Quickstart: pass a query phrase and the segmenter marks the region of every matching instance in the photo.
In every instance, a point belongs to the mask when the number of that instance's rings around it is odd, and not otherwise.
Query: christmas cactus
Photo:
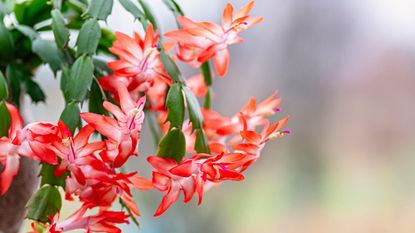
[[[261,17],[250,16],[254,0],[237,10],[228,3],[224,10],[221,23],[199,22],[186,17],[176,0],[162,0],[177,21],[178,29],[162,33],[149,3],[144,0],[119,0],[124,9],[135,17],[136,22],[141,24],[146,33],[129,35],[119,32],[113,32],[105,27],[107,18],[112,12],[114,0],[29,0],[23,1],[1,0],[0,25],[0,195],[7,193],[14,177],[18,174],[20,157],[26,157],[40,162],[40,187],[27,204],[27,218],[31,220],[33,232],[63,232],[78,229],[88,232],[119,232],[119,225],[131,221],[137,224],[140,213],[132,195],[132,190],[158,190],[164,195],[153,216],[160,216],[183,195],[185,204],[197,196],[199,205],[205,192],[225,181],[240,181],[244,179],[243,173],[260,157],[261,151],[269,139],[281,137],[290,132],[282,129],[289,118],[271,122],[267,118],[277,112],[280,99],[274,94],[259,103],[253,98],[237,113],[230,117],[222,115],[211,108],[212,84],[215,75],[222,78],[226,76],[230,60],[229,46],[243,42],[240,33],[262,21]],[[34,103],[45,101],[45,94],[33,77],[36,69],[46,63],[60,82],[60,88],[66,104],[58,122],[24,122],[19,112],[21,96],[28,95]],[[152,177],[141,177],[137,171],[126,173],[124,167],[132,156],[138,156],[142,128],[145,120],[149,122],[153,138],[158,146],[153,155],[144,157],[153,168]],[[66,219],[60,218],[62,200],[82,202],[81,208]],[[184,79],[176,63],[183,62],[199,70],[200,75]],[[45,32],[52,32],[53,40],[44,39]],[[121,203],[122,210],[113,208],[114,203]],[[87,112],[80,111],[83,104],[89,108]]]

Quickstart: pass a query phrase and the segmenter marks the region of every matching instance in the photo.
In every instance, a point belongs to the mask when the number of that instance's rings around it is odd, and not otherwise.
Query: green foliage
[[[203,129],[196,129],[196,133],[195,150],[199,153],[205,153],[209,154],[210,152],[209,146],[205,135],[203,131]]]
[[[160,56],[164,66],[165,71],[167,72],[174,82],[180,83],[184,83],[183,79],[182,79],[180,71],[178,67],[171,57],[164,52],[164,50],[161,50],[160,52]]]
[[[108,17],[112,10],[113,2],[113,0],[91,0],[91,2],[88,8],[87,13],[88,14],[92,17],[96,19],[105,20],[106,22],[107,17]]]
[[[27,0],[22,2],[14,4],[14,11],[16,19],[18,23],[30,26],[32,26],[40,22],[41,22],[50,18],[51,5],[48,2],[48,0]]]
[[[179,5],[175,0],[163,0],[164,4],[170,9],[175,16],[176,17],[185,15],[184,14],[184,13],[180,6]]]
[[[14,44],[12,36],[10,31],[6,27],[3,21],[3,19],[0,19],[0,60],[5,60],[9,59],[13,56],[13,52]]]
[[[183,93],[182,94],[181,86],[178,84],[174,84],[169,90],[167,97],[166,104],[166,106],[168,110],[168,115],[167,119],[170,123],[170,128],[182,128],[183,123],[184,121],[185,113],[185,109]]]
[[[26,93],[29,95],[32,101],[32,102],[36,103],[41,102],[45,102],[46,98],[46,96],[40,86],[36,82],[31,79],[28,79],[24,81],[24,85]]]
[[[192,122],[193,129],[199,129],[202,127],[203,119],[202,112],[201,112],[199,103],[197,99],[191,92],[187,87],[184,87],[183,90],[186,96],[187,105],[189,114],[190,121]]]
[[[101,52],[108,55],[114,56],[111,52],[110,54],[109,48],[112,47],[113,42],[117,39],[116,38],[113,32],[107,29],[103,28],[101,30],[101,37],[99,41],[98,47],[98,51],[96,52]]]
[[[41,178],[41,186],[48,184],[51,185],[55,186],[59,186],[65,188],[65,179],[69,174],[69,172],[68,172],[60,177],[56,177],[54,174],[54,173],[56,166],[57,165],[51,165],[46,163],[42,163],[42,167],[40,171],[39,175]]]
[[[65,22],[63,16],[60,11],[55,9],[56,10],[52,10],[51,15],[52,13],[52,28],[55,39],[56,44],[59,48],[63,48],[66,47],[69,40],[70,35],[68,30],[65,25]]]
[[[7,100],[9,94],[8,91],[8,86],[6,81],[2,73],[0,71],[0,101],[5,100]]]
[[[212,84],[212,75],[210,66],[209,62],[206,62],[202,64],[201,68],[205,83],[207,84],[205,85],[211,86]]]
[[[96,52],[100,38],[101,38],[101,31],[97,20],[95,19],[88,19],[83,25],[80,31],[76,42],[77,48],[77,53],[80,54],[85,54],[92,55]]]
[[[160,156],[173,159],[177,161],[178,162],[180,162],[185,155],[186,149],[186,144],[185,137],[181,129],[175,128],[168,132],[162,139],[159,145],[159,149],[158,150],[157,155]]]
[[[68,95],[69,100],[78,101],[82,101],[85,97],[88,91],[93,79],[93,75],[94,67],[91,58],[87,56],[82,56],[77,59],[70,70],[69,80],[66,81],[64,92],[69,94]]]
[[[153,25],[154,29],[158,29],[158,25],[154,15],[150,7],[146,1],[144,0],[138,0],[139,3],[143,9],[145,16],[149,22]],[[147,26],[142,25],[145,27]]]
[[[97,80],[98,79],[94,79],[92,83],[90,93],[89,91],[88,106],[89,112],[95,113],[97,114],[101,114],[105,115],[106,114],[106,110],[103,107],[103,102],[105,101],[105,97],[104,93],[99,84]]]
[[[132,14],[135,18],[136,19],[140,21],[144,28],[147,28],[148,24],[145,14],[130,0],[119,0],[119,1],[124,8],[126,10]]]
[[[81,124],[80,113],[80,109],[79,105],[75,102],[72,102],[67,105],[66,106],[60,117],[60,118],[66,125],[71,132],[73,135],[75,131]]]
[[[186,96],[187,105],[188,109],[189,115],[190,120],[192,123],[193,130],[196,130],[197,135],[195,147],[195,150],[200,153],[208,153],[210,152],[207,144],[206,138],[204,134],[202,126],[203,126],[203,117],[199,103],[197,99],[190,91],[187,87],[184,87],[183,90]]]
[[[33,52],[37,54],[42,60],[44,62],[48,64],[49,64],[50,68],[56,73],[60,68],[62,64],[62,59],[59,53],[58,49],[56,45],[53,41],[49,41],[38,38],[32,42],[32,48]]]
[[[41,189],[37,191],[35,195],[30,199],[27,205],[27,218],[41,222],[48,222],[48,216],[53,216],[61,210],[62,204],[61,196],[57,188],[53,186],[49,185],[44,185]]]
[[[19,106],[21,92],[24,90],[31,97],[32,101],[36,103],[44,101],[46,97],[39,85],[32,79],[33,75],[30,70],[26,67],[19,64],[9,64],[6,69],[6,76],[8,79],[9,86],[11,91],[11,98],[13,102],[16,106]]]
[[[16,25],[15,28],[24,35],[32,40],[35,40],[39,35],[35,30],[28,26],[24,25]]]
[[[0,125],[0,137],[7,136],[8,136],[8,132],[10,125],[11,120],[9,111],[8,110],[6,106],[5,101],[0,101],[0,120],[1,118]]]

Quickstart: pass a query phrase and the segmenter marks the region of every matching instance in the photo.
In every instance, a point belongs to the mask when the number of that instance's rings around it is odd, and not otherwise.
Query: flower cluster
[[[228,46],[244,41],[239,35],[244,30],[262,21],[262,17],[250,17],[249,13],[254,5],[254,0],[235,12],[229,3],[224,10],[221,26],[210,22],[195,22],[184,16],[176,18],[182,29],[168,32],[164,35],[172,40],[167,44],[169,48],[160,48],[161,43],[158,32],[150,23],[143,38],[136,32],[133,37],[119,32],[115,33],[116,39],[110,51],[119,59],[108,63],[108,67],[114,72],[98,79],[99,86],[108,96],[108,100],[103,102],[103,107],[108,114],[100,114],[84,112],[79,115],[86,124],[73,132],[62,120],[57,123],[36,122],[24,126],[18,109],[10,104],[6,105],[12,119],[7,137],[0,138],[0,160],[3,170],[0,176],[1,194],[7,193],[14,176],[18,173],[20,155],[54,166],[53,176],[57,179],[64,179],[65,198],[69,201],[77,200],[82,203],[81,207],[67,219],[61,220],[58,211],[45,222],[33,223],[33,232],[63,232],[79,229],[89,232],[119,232],[118,224],[127,223],[130,216],[140,216],[137,205],[133,200],[132,189],[141,190],[155,189],[163,193],[163,198],[154,216],[162,215],[177,200],[183,191],[185,204],[198,195],[199,205],[205,192],[225,181],[240,181],[244,179],[244,173],[260,156],[262,150],[268,140],[286,135],[290,132],[283,129],[289,118],[272,123],[266,118],[278,112],[280,101],[274,94],[267,99],[259,103],[253,98],[236,114],[230,117],[223,116],[207,107],[195,110],[189,99],[204,98],[210,91],[210,83],[207,83],[204,75],[200,74],[182,81],[171,78],[162,55],[168,51],[173,54],[166,54],[172,62],[176,58],[184,62],[197,67],[212,60],[219,77],[225,77],[229,64],[229,55]],[[145,114],[157,115],[159,130],[166,136],[173,131],[180,131],[185,139],[183,154],[171,157],[161,154],[146,157],[148,162],[153,168],[151,180],[138,176],[137,172],[125,173],[122,168],[132,156],[137,156]],[[167,100],[174,86],[179,86],[178,91],[173,99],[178,106],[168,106]],[[128,212],[110,210],[114,202],[119,199]],[[202,152],[195,145],[200,142],[200,134],[208,147]],[[192,116],[197,114],[191,111],[200,111],[201,122],[199,126]],[[179,108],[189,107],[189,120],[184,120],[184,110]],[[92,209],[98,210],[90,216],[87,212]],[[176,114],[175,121],[173,126],[172,114]],[[93,137],[93,133],[98,133],[99,137]],[[178,145],[166,145],[173,147]]]
[[[1,174],[1,190],[3,195],[8,189],[13,177],[17,174],[19,167],[19,156],[25,156],[48,164],[55,165],[54,175],[58,178],[65,176],[65,191],[67,200],[73,200],[75,196],[82,203],[82,207],[68,219],[62,222],[58,222],[58,214],[52,218],[51,224],[45,227],[54,232],[61,232],[74,229],[109,231],[115,229],[112,223],[125,223],[128,216],[123,213],[108,211],[116,199],[120,198],[134,215],[139,216],[139,212],[136,204],[132,199],[131,188],[143,190],[152,189],[152,184],[147,180],[138,176],[136,172],[126,174],[117,171],[131,156],[136,155],[137,148],[144,119],[143,110],[146,98],[141,98],[137,101],[133,101],[124,86],[119,86],[118,91],[121,108],[109,102],[104,102],[104,107],[117,118],[82,112],[81,117],[88,123],[74,136],[62,120],[57,124],[39,122],[30,124],[23,128],[22,118],[16,108],[9,104],[7,105],[12,121],[8,137],[1,138],[0,143],[1,150],[0,161],[4,168]],[[91,135],[96,131],[108,138],[106,140],[90,142]],[[100,212],[95,216],[83,217],[87,209],[98,208]]]

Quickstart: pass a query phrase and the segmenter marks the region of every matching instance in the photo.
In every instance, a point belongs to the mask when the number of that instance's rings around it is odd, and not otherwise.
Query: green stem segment
[[[213,78],[212,75],[209,61],[205,62],[204,62],[201,67],[202,75],[203,73],[205,83],[208,87],[208,89],[205,97],[204,108],[206,109],[210,109],[211,107],[211,101],[212,95],[211,97],[212,92],[211,91],[211,87],[213,82]]]
[[[138,230],[140,230],[140,225],[138,221],[132,212],[127,206],[124,201],[120,198],[119,197],[119,202],[122,208],[125,208],[130,216],[130,218],[135,225],[137,226]]]

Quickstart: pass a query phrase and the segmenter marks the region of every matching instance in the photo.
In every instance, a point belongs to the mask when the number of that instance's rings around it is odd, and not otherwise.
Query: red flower
[[[75,230],[84,230],[87,232],[100,232],[115,233],[119,233],[122,231],[114,225],[119,224],[126,223],[128,222],[127,218],[130,217],[123,212],[111,211],[100,209],[98,213],[94,215],[85,216],[86,212],[89,208],[87,205],[83,205],[79,210],[65,220],[60,222],[59,221],[59,213],[54,216],[49,218],[50,222],[49,224],[43,224],[42,227],[46,228],[45,230],[40,232],[60,233]],[[40,233],[32,222],[32,233]]]
[[[188,18],[184,17],[178,17],[178,20],[183,29],[176,30],[166,33],[166,36],[178,42],[179,48],[178,58],[185,62],[198,66],[202,63],[206,62],[212,58],[217,71],[220,77],[224,77],[226,75],[229,63],[229,55],[228,46],[236,43],[240,43],[244,40],[239,37],[239,33],[256,24],[262,21],[262,17],[250,17],[249,14],[255,2],[251,1],[250,3],[243,7],[234,14],[232,4],[227,4],[222,17],[222,26],[209,22],[195,22]]]
[[[91,113],[81,113],[81,117],[91,126],[103,135],[110,139],[106,142],[106,150],[101,155],[107,160],[113,162],[115,167],[119,167],[123,165],[129,157],[129,156],[137,154],[136,150],[140,136],[139,137],[144,120],[144,114],[143,110],[146,99],[144,96],[137,101],[133,101],[125,86],[121,85],[118,85],[118,93],[120,100],[121,109],[117,106],[107,101],[104,104],[104,108],[114,115],[116,119],[102,115]]]
[[[273,95],[257,105],[256,100],[252,98],[247,105],[243,107],[240,113],[232,117],[224,117],[213,111],[206,110],[203,112],[204,118],[204,129],[207,135],[211,154],[197,154],[189,158],[185,158],[179,163],[173,160],[161,157],[152,156],[148,158],[148,161],[154,168],[152,181],[155,188],[164,193],[163,199],[155,214],[156,217],[162,214],[177,200],[183,190],[185,203],[191,200],[195,194],[199,196],[199,205],[202,201],[203,193],[213,186],[227,180],[240,181],[244,179],[243,172],[258,159],[262,150],[269,139],[281,137],[290,132],[288,131],[280,131],[288,121],[288,117],[272,125],[269,122],[265,117],[277,112],[277,106],[282,102]],[[186,126],[183,130],[186,136],[187,145],[195,141],[195,136],[191,131],[191,124],[188,129]],[[191,147],[186,149],[190,153],[195,153]],[[258,127],[263,127],[259,134],[257,131]]]
[[[56,168],[54,173],[56,177],[60,177],[68,170],[70,171],[72,176],[76,178],[78,182],[84,185],[86,181],[85,180],[85,175],[82,170],[81,166],[92,164],[92,160],[94,160],[93,153],[97,151],[102,150],[105,146],[104,142],[98,142],[88,143],[89,138],[95,129],[88,125],[81,129],[77,135],[73,138],[71,133],[64,123],[61,121],[58,123],[61,139],[62,140],[53,142],[53,144],[50,148],[62,159],[58,167]]]
[[[11,117],[11,122],[8,134],[8,137],[4,137],[0,138],[0,162],[4,168],[0,176],[0,182],[1,186],[0,195],[4,194],[9,188],[14,176],[18,173],[20,161],[19,163],[20,156],[25,156],[32,159],[53,164],[57,163],[56,155],[51,151],[41,146],[43,142],[45,142],[56,139],[53,135],[57,132],[55,127],[53,125],[46,123],[34,123],[29,125],[22,129],[23,121],[16,107],[7,103],[6,105]]]
[[[119,32],[116,33],[117,40],[113,43],[113,47],[109,49],[111,52],[119,57],[119,60],[108,63],[108,66],[114,71],[116,76],[128,77],[130,80],[128,87],[129,90],[137,90],[141,92],[146,92],[153,84],[155,79],[160,79],[167,83],[171,82],[170,78],[164,70],[162,62],[160,58],[160,54],[157,48],[158,40],[158,33],[153,31],[153,26],[149,25],[146,31],[144,41],[136,32],[133,39],[129,36]]]

